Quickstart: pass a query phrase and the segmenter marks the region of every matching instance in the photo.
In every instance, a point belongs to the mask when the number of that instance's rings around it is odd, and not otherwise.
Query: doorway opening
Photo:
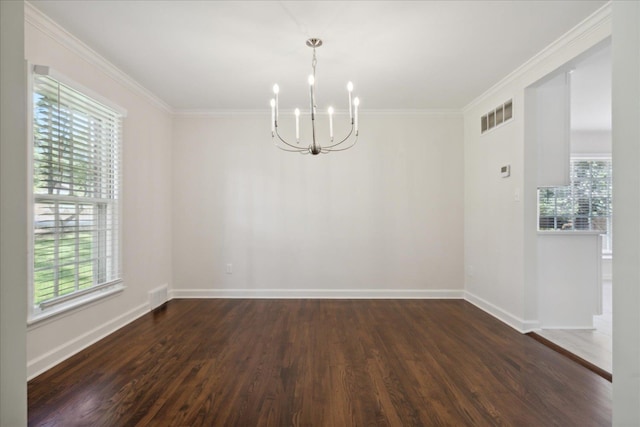
[[[607,40],[544,78],[527,92],[532,99],[529,104],[534,112],[526,116],[533,123],[532,140],[536,146],[537,156],[537,222],[535,281],[539,327],[534,332],[540,339],[560,348],[611,376],[612,366],[612,239],[612,175],[613,169],[611,147],[611,41]]]

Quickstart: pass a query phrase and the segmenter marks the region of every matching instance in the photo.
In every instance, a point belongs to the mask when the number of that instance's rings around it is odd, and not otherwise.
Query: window
[[[545,187],[539,189],[539,230],[584,230],[599,231],[606,235],[603,244],[603,253],[611,253],[612,245],[612,164],[611,159],[572,159],[570,165],[570,185],[562,187]]]
[[[54,306],[58,306],[115,286],[121,283],[120,264],[120,236],[119,203],[121,191],[120,178],[121,174],[120,157],[121,135],[123,115],[50,76],[34,73],[33,78],[33,147],[32,156],[33,178],[33,249],[32,292],[31,299],[35,313],[41,313]],[[48,73],[48,68],[36,66],[34,70]]]

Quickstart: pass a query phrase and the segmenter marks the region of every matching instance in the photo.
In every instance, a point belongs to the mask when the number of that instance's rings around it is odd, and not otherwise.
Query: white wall
[[[602,270],[601,266],[602,250],[602,237],[595,232],[566,233],[568,232],[541,232],[538,238],[538,270],[537,274],[538,282],[538,320],[542,329],[594,329],[594,315],[602,314]]]
[[[614,1],[613,6],[613,110],[614,214],[614,256],[613,274],[615,281],[613,290],[613,425],[618,426],[640,426],[640,222],[640,142],[640,2]]]
[[[360,119],[361,135],[357,146],[349,151],[316,156],[282,152],[271,144],[268,116],[178,117],[174,123],[173,291],[175,296],[350,296],[354,297],[399,296],[462,296],[463,283],[462,266],[463,230],[462,115],[364,115]],[[281,117],[281,130],[291,133],[292,118]],[[233,263],[233,274],[225,274],[226,263]]]
[[[611,156],[612,148],[612,140],[611,130],[571,130],[571,142],[570,146],[572,156]]]
[[[23,1],[1,1],[0,6],[0,154],[0,277],[0,426],[14,426],[27,425],[27,400],[25,356],[26,350],[25,336],[26,300],[25,284],[27,280],[27,213],[26,180],[27,173],[26,122],[26,104],[24,50],[24,14]]]
[[[509,323],[522,322],[523,312],[523,280],[522,273],[523,219],[522,194],[523,184],[522,143],[518,143],[522,130],[522,98],[511,91],[505,91],[493,99],[480,105],[465,114],[465,258],[466,275],[465,286],[470,300],[486,309],[488,303],[499,309],[491,312]],[[480,136],[480,116],[508,99],[513,99],[514,117],[511,121]],[[507,178],[501,178],[500,167],[511,165],[511,175]],[[515,200],[517,192],[520,196],[520,201]]]
[[[171,284],[171,152],[172,116],[130,82],[127,86],[117,71],[97,65],[105,63],[72,37],[28,6],[25,30],[25,54],[28,61],[34,64],[48,65],[69,78],[116,103],[128,111],[124,124],[123,163],[123,272],[126,289],[121,293],[71,312],[65,315],[30,326],[27,333],[27,353],[28,375],[32,377],[142,314],[148,311],[148,291],[163,284]]]
[[[525,143],[524,109],[533,107],[525,104],[525,90],[529,86],[608,37],[611,30],[608,10],[602,10],[578,28],[573,30],[506,78],[464,109],[465,145],[465,263],[466,271],[465,284],[468,299],[522,332],[537,327],[536,258],[536,204],[536,147]],[[512,121],[480,135],[480,117],[508,99],[513,99],[514,117]],[[511,164],[511,178],[500,178],[499,167],[507,164]]]

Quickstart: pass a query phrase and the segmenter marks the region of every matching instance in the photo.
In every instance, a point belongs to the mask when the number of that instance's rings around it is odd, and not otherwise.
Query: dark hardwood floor
[[[453,425],[458,426],[512,425],[519,426],[603,426],[611,424],[611,383],[527,336],[518,333],[463,300],[203,300],[172,300],[164,309],[141,318],[29,382],[29,425],[56,426],[223,426],[290,425],[336,426],[366,425],[417,426]]]

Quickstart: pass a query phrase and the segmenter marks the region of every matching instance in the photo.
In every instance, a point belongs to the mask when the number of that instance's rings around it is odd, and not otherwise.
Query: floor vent
[[[150,310],[154,310],[164,304],[168,299],[168,288],[166,285],[154,289],[149,292],[149,300]]]

